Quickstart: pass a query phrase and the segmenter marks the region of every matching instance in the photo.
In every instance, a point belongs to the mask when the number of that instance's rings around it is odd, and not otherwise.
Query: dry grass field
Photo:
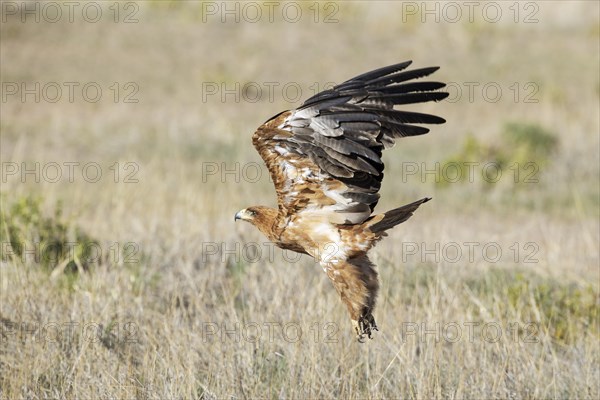
[[[358,398],[600,398],[600,210],[600,27],[598,2],[290,2],[108,1],[39,3],[2,1],[0,28],[1,132],[0,397],[5,399]],[[384,154],[386,172],[378,212],[428,196],[434,197],[373,250],[383,285],[375,314],[380,330],[368,343],[357,343],[345,309],[320,266],[309,258],[277,250],[249,225],[233,221],[235,211],[254,204],[275,205],[275,196],[265,168],[249,141],[254,129],[281,110],[293,108],[320,89],[368,70],[412,58],[414,67],[442,66],[432,78],[449,83],[450,98],[439,103],[409,106],[411,110],[433,113],[448,120],[424,136],[404,139]]]

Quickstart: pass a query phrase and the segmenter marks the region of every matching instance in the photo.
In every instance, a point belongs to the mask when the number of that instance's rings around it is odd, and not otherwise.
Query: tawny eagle
[[[433,74],[439,67],[405,70],[412,62],[408,61],[362,74],[308,99],[297,109],[282,112],[259,127],[252,137],[253,144],[266,164],[277,192],[278,209],[261,206],[248,207],[235,214],[235,218],[250,222],[278,247],[309,255],[320,263],[348,310],[359,342],[378,328],[372,315],[379,286],[377,270],[366,254],[385,235],[387,230],[407,220],[419,206],[431,199],[425,198],[381,214],[373,213],[380,196],[379,191],[383,177],[382,150],[393,146],[397,138],[426,134],[430,129],[416,124],[440,124],[446,121],[442,118],[427,114],[393,109],[395,105],[399,105],[443,100],[449,94],[438,90],[446,85],[440,82],[413,80]]]

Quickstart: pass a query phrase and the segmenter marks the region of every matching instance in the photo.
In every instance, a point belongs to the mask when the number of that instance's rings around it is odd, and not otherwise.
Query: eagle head
[[[234,221],[243,220],[249,222],[260,230],[270,240],[276,239],[272,230],[277,219],[278,210],[263,206],[252,206],[239,211],[235,214]]]
[[[250,208],[243,209],[239,211],[235,214],[234,221],[241,220],[239,219],[243,220],[253,223],[251,222],[255,219],[258,214],[256,207],[248,207]]]
[[[258,226],[258,225],[263,224],[272,225],[276,218],[279,210],[263,206],[252,206],[239,211],[235,214],[234,221],[236,221],[239,219],[246,221]]]

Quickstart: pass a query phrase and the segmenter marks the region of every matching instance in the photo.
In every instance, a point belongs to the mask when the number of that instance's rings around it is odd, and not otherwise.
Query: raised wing
[[[287,214],[310,208],[314,213],[323,210],[332,212],[330,221],[334,223],[347,224],[361,223],[369,217],[378,202],[384,167],[381,157],[383,149],[393,146],[396,138],[426,134],[430,129],[416,124],[438,124],[446,122],[442,118],[432,115],[393,109],[395,105],[443,100],[449,93],[437,91],[446,85],[440,82],[407,82],[431,74],[439,68],[434,67],[403,71],[412,61],[408,61],[379,69],[360,75],[310,98],[299,108],[279,114],[261,126],[253,136],[253,143],[266,163],[277,191],[280,213]]]

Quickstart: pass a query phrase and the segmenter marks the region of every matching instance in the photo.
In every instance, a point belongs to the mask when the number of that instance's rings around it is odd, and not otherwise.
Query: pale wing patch
[[[328,197],[334,200],[344,206],[350,205],[352,203],[352,199],[343,196],[343,194],[336,190],[329,190],[328,188],[324,188],[323,193]],[[342,208],[341,206],[340,209]]]
[[[283,156],[285,156],[290,153],[288,150],[283,147],[279,146],[274,146],[274,150],[278,153]]]

